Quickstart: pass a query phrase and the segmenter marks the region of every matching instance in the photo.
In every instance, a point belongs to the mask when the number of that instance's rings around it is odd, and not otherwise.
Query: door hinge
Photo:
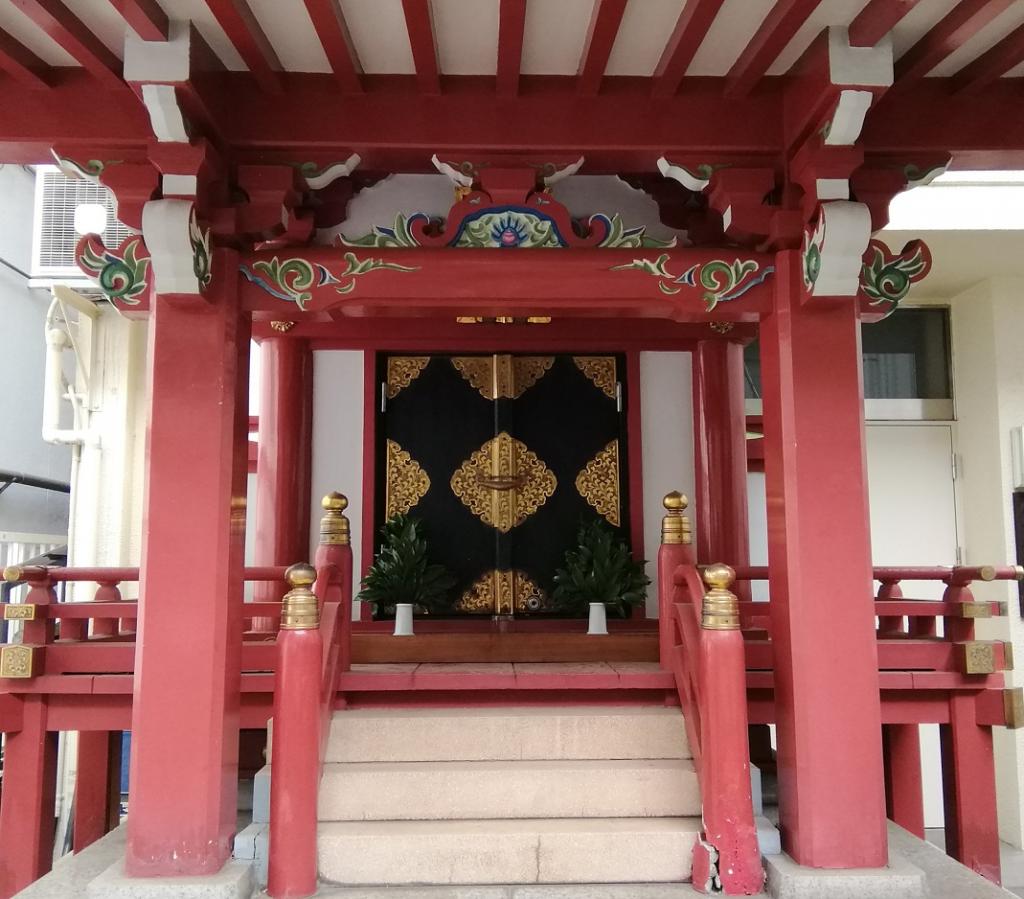
[[[955,482],[959,476],[959,468],[958,453],[951,453],[951,468],[952,478]]]
[[[622,381],[616,381],[615,387],[615,391],[617,412],[621,413],[623,410],[623,396]]]
[[[386,412],[387,402],[387,384],[382,382],[380,386],[380,412],[382,413]]]

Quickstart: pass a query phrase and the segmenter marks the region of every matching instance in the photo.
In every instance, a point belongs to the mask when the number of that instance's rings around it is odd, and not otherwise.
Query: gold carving
[[[616,366],[616,361],[614,357],[593,356],[574,356],[573,361],[583,374],[599,389],[612,399],[616,398],[617,389]]]
[[[716,333],[723,335],[730,333],[734,328],[734,323],[730,322],[712,321],[709,324],[711,330]]]
[[[293,321],[281,321],[275,320],[270,323],[272,330],[282,333],[286,333],[294,327],[296,323]]]
[[[518,398],[544,376],[554,363],[554,356],[511,356],[504,353],[492,356],[452,357],[451,362],[460,375],[486,399],[493,400],[500,398]]]
[[[389,439],[386,446],[387,454],[385,512],[387,520],[398,514],[405,514],[417,504],[430,488],[430,479],[420,465],[395,441]]]
[[[386,394],[389,399],[393,399],[406,387],[421,374],[430,361],[430,356],[411,356],[409,357],[389,357],[387,361],[387,381]]]
[[[3,620],[35,620],[36,605],[32,603],[21,603],[19,604],[4,604],[3,615]]]
[[[0,646],[0,678],[25,679],[34,677],[35,647],[18,644]]]
[[[457,611],[478,613],[511,614],[513,610],[518,612],[537,611],[547,604],[546,595],[525,572],[514,570],[493,570],[481,576],[463,595],[456,605]]]
[[[505,534],[524,521],[546,502],[557,487],[557,478],[538,457],[521,442],[513,438],[506,432],[502,432],[494,438],[488,441],[457,469],[450,481],[452,490],[475,516]]]
[[[613,440],[590,461],[578,475],[575,482],[576,487],[581,496],[612,525],[618,526],[620,522],[619,469],[619,447],[618,440]]]

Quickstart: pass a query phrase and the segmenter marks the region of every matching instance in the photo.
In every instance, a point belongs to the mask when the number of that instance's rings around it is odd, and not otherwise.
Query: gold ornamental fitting
[[[283,598],[282,603],[281,630],[314,630],[319,628],[319,609],[317,599],[311,588],[316,580],[316,570],[306,562],[290,566],[285,573],[285,577],[292,589]]]
[[[662,544],[687,545],[691,544],[691,533],[690,520],[684,513],[689,501],[685,495],[677,491],[673,491],[665,495],[663,502],[666,513],[662,522]]]
[[[704,569],[702,576],[705,584],[709,589],[703,597],[702,612],[702,628],[714,630],[740,630],[738,599],[729,589],[735,581],[735,571],[725,564],[713,564]]]
[[[9,566],[4,568],[3,573],[4,580],[11,582],[17,582],[23,579],[22,576],[22,571],[20,567],[16,566]]]
[[[340,493],[335,491],[324,496],[321,503],[324,513],[321,520],[320,535],[320,545],[348,545],[350,541],[350,530],[348,518],[343,514],[348,505],[347,497]]]

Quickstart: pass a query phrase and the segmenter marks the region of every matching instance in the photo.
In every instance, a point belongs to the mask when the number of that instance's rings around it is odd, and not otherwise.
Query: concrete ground
[[[1019,897],[1024,897],[1024,851],[1005,843],[1001,843],[1000,852],[1001,869],[1003,885],[1009,892]],[[945,846],[945,836],[943,828],[933,828],[925,830],[926,840],[943,850]]]

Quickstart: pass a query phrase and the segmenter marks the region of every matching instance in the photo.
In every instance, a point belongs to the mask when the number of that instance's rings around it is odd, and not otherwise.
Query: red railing
[[[1000,878],[992,726],[1024,727],[1024,690],[1004,688],[1003,671],[1012,668],[1012,644],[975,638],[975,621],[1006,614],[1005,603],[975,600],[971,584],[979,581],[1016,580],[1024,577],[1024,569],[1012,566],[902,567],[876,567],[872,573],[879,585],[875,604],[888,816],[913,833],[924,837],[923,790],[919,728],[921,724],[939,724],[947,853],[997,884]],[[752,724],[767,724],[775,722],[770,601],[740,603],[740,615],[745,639],[748,708]],[[927,582],[942,584],[943,592],[940,600],[904,597],[905,586]],[[738,567],[735,572],[740,580],[769,580],[767,567]]]
[[[271,760],[271,778],[268,893],[274,899],[297,899],[315,894],[318,883],[317,852],[317,794],[324,761],[339,674],[350,668],[352,617],[352,556],[344,510],[348,502],[337,493],[324,498],[325,513],[315,569],[307,565],[291,566],[287,577],[292,588],[285,597],[276,648],[278,653]]]
[[[744,650],[736,598],[729,590],[734,576],[728,566],[709,566],[703,576],[709,588],[706,592],[692,554],[687,526],[682,514],[685,504],[671,495],[666,500],[663,540],[659,555],[659,597],[661,664],[674,673],[692,756],[698,775],[702,799],[702,835],[694,849],[692,875],[693,887],[705,893],[721,890],[727,895],[747,895],[762,892],[764,877],[753,814],[748,739]]]

